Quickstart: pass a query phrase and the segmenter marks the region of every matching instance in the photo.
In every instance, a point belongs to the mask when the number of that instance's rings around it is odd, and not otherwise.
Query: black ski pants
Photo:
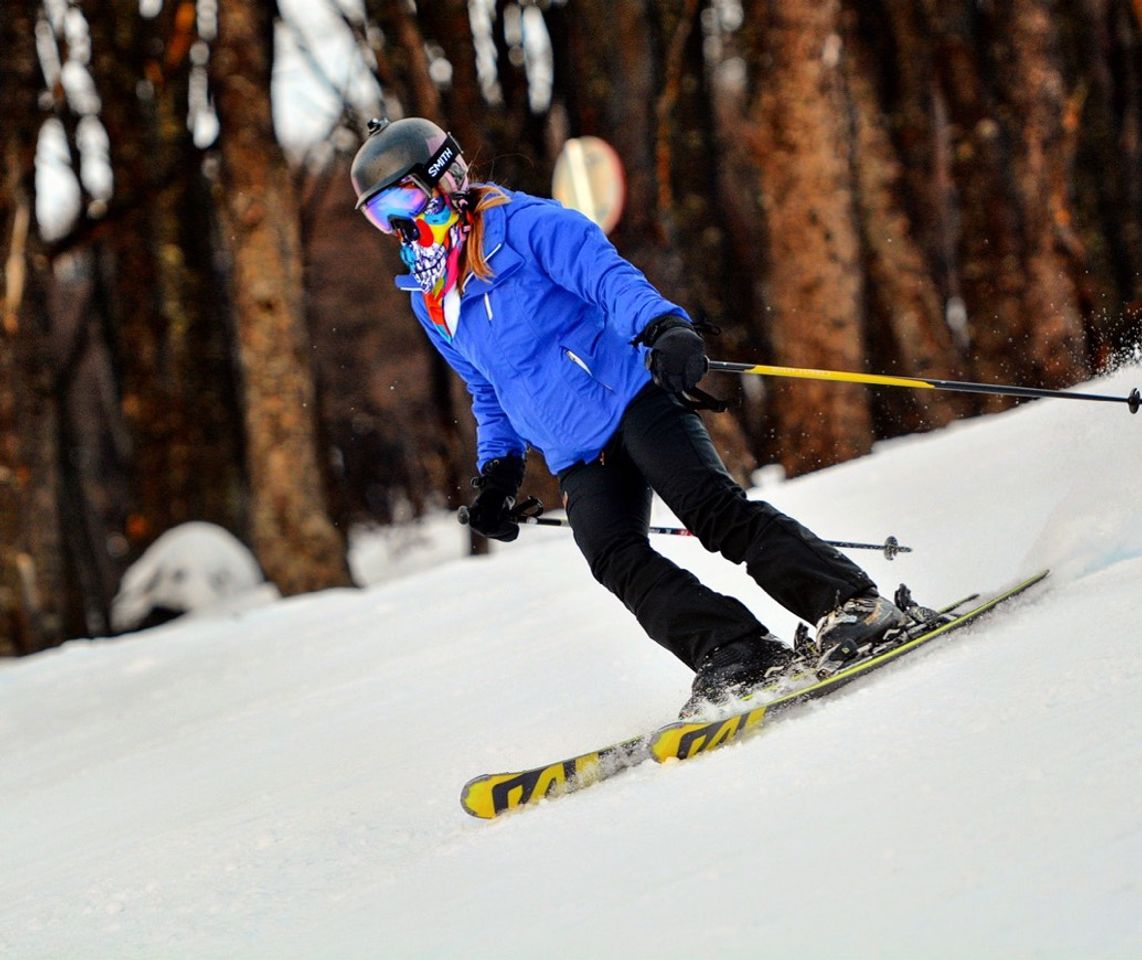
[[[694,670],[711,650],[729,642],[766,633],[765,627],[741,601],[714,591],[651,547],[648,534],[653,491],[709,551],[720,553],[735,564],[745,563],[748,573],[766,593],[801,619],[814,623],[844,601],[874,586],[866,574],[853,562],[767,502],[751,501],[726,470],[700,417],[678,399],[651,382],[631,402],[616,433],[598,460],[573,466],[559,474],[563,498],[576,543],[587,560],[594,577],[627,605],[647,634]]]

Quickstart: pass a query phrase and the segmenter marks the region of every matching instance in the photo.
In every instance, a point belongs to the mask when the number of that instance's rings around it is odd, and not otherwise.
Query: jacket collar
[[[470,274],[463,283],[462,294],[466,295],[470,292],[480,294],[487,292],[513,273],[523,264],[523,258],[506,242],[506,227],[510,203],[486,209],[481,215],[484,221],[483,253],[485,258],[493,272],[492,277],[485,281]]]

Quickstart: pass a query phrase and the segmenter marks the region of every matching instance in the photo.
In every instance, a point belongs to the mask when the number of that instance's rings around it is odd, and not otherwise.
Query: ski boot
[[[734,701],[744,698],[784,676],[796,659],[792,650],[772,634],[767,633],[761,636],[734,641],[714,649],[701,661],[693,681],[691,697],[679,712],[680,719],[695,719],[711,716],[723,710]]]
[[[846,601],[818,622],[815,643],[822,662],[843,663],[853,660],[885,641],[891,642],[898,633],[913,623],[912,619],[889,600],[871,590]]]

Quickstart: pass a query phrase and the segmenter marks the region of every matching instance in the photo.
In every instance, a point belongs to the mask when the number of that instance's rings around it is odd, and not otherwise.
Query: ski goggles
[[[430,194],[410,180],[405,180],[383,189],[365,201],[361,208],[362,212],[370,223],[383,233],[390,234],[395,233],[394,220],[413,220],[425,211],[431,199]]]

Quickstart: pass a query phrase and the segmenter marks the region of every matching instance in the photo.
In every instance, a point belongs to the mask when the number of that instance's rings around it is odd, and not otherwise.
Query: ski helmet
[[[395,121],[372,119],[368,125],[369,135],[353,159],[350,174],[357,197],[357,209],[379,191],[409,177],[430,195],[436,188],[446,194],[464,190],[467,185],[467,166],[459,146],[451,135],[427,119],[411,117]]]

